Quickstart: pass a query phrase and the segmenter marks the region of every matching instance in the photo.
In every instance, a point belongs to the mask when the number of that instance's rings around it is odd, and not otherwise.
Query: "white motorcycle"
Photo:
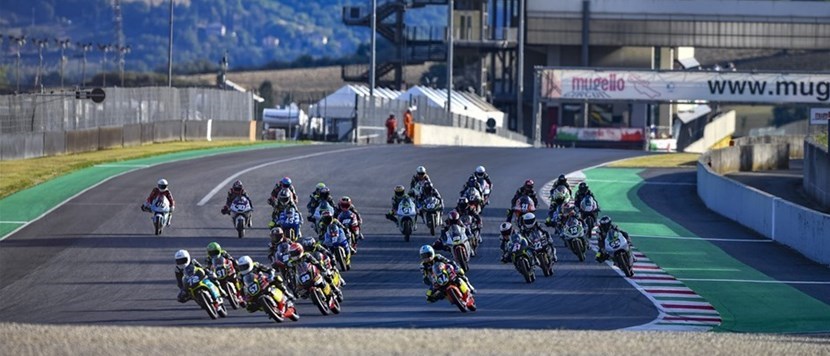
[[[628,277],[633,277],[633,264],[634,262],[629,243],[619,231],[612,229],[608,231],[608,232],[605,238],[605,246],[603,247],[605,251],[612,259],[615,265]]]
[[[252,226],[251,215],[252,207],[250,201],[244,197],[236,197],[233,201],[230,207],[233,222],[238,234],[238,238],[244,237],[245,228]]]
[[[469,239],[464,228],[457,225],[453,224],[447,231],[443,237],[443,245],[450,250],[455,260],[463,270],[468,271],[469,269],[469,261],[471,257],[471,248]]]
[[[334,216],[334,209],[327,201],[323,200],[319,204],[315,209],[313,215],[312,213],[311,219],[313,229],[318,236],[322,233],[319,229],[319,223],[324,212],[328,211],[333,218]]]
[[[487,181],[483,179],[478,179],[478,181],[481,187],[481,191],[483,196],[483,206],[485,206],[489,204],[489,198],[491,190],[491,188]]]
[[[399,202],[396,214],[398,226],[401,232],[404,236],[404,240],[409,243],[410,237],[413,231],[417,229],[416,213],[415,202],[411,197],[407,195]]]
[[[155,231],[155,235],[161,235],[163,230],[168,224],[170,220],[171,206],[170,201],[163,195],[159,195],[153,202],[150,206],[149,210],[153,215],[151,219],[153,223]]]

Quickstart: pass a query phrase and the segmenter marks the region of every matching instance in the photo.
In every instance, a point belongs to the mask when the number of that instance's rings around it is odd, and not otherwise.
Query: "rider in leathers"
[[[236,180],[233,184],[231,188],[227,193],[226,202],[225,206],[222,208],[221,213],[226,215],[230,213],[230,206],[235,199],[239,197],[243,197],[247,199],[253,212],[253,201],[249,197],[240,180]]]
[[[292,184],[292,180],[288,177],[284,177],[276,183],[275,186],[271,192],[271,195],[268,201],[270,206],[275,206],[277,200],[281,191],[286,190],[290,192],[292,199],[295,205],[299,204],[298,200],[298,196],[293,185]]]
[[[162,195],[166,197],[170,204],[170,212],[168,216],[167,225],[168,226],[171,224],[173,213],[175,209],[175,202],[169,189],[168,188],[168,181],[162,178],[157,183],[156,188],[155,186],[143,205],[142,203],[141,210],[144,211],[151,211],[150,207],[153,203],[155,199]]]
[[[511,204],[509,209],[507,210],[507,214],[506,221],[509,222],[511,221],[513,213],[513,208],[518,200],[523,196],[528,196],[533,202],[535,206],[538,206],[538,199],[535,191],[534,190],[534,181],[528,178],[524,183],[516,192],[511,200]]]
[[[289,208],[293,207],[296,211],[300,211],[295,202],[292,198],[291,192],[287,189],[282,191],[278,194],[277,198],[272,205],[274,208],[272,214],[272,220],[276,220],[281,212],[285,211]]]
[[[342,297],[342,291],[333,282],[333,272],[322,265],[322,263],[310,253],[304,251],[304,248],[298,243],[293,243],[289,249],[291,257],[291,263],[295,265],[304,262],[310,263],[318,268],[326,281],[332,288],[335,294]]]
[[[209,270],[205,270],[197,260],[191,258],[187,250],[180,250],[175,253],[176,262],[175,275],[179,291],[177,299],[180,303],[186,303],[190,298],[188,291],[186,290],[182,279],[187,272],[190,275],[197,274],[201,278],[208,277],[212,283],[214,288],[210,290],[215,299],[216,298],[225,295],[224,291],[217,286],[219,285],[214,276]]]
[[[257,262],[253,262],[252,270],[245,274],[252,273],[263,273],[269,276],[269,279],[273,285],[283,292],[286,297],[289,301],[295,301],[295,296],[291,292],[286,286],[284,280],[281,275],[272,268],[268,266],[261,264]],[[242,271],[246,270],[248,268],[243,264],[239,266]],[[245,257],[251,258],[247,256],[244,256],[240,258],[241,262]],[[250,303],[255,307],[254,303]]]
[[[557,179],[551,189],[549,193],[551,196],[556,189],[556,188],[560,186],[564,186],[568,191],[569,195],[573,196],[573,193],[567,180],[564,174],[561,174]]]
[[[619,228],[617,225],[613,224],[611,218],[608,216],[603,216],[599,221],[598,249],[599,251],[596,255],[596,261],[602,263],[610,257],[605,251],[605,239],[609,231],[618,231],[627,241],[630,247],[632,246],[631,241],[629,234],[625,231]]]
[[[581,203],[583,199],[589,196],[593,197],[596,202],[596,198],[593,193],[585,182],[579,183],[577,192],[574,198],[574,201],[576,205],[577,210],[581,210]],[[597,201],[597,207],[596,212],[600,212],[599,206]]]
[[[439,300],[435,298],[435,292],[430,277],[431,270],[435,262],[441,262],[453,266],[459,278],[463,280],[469,286],[472,293],[475,294],[476,290],[470,282],[466,275],[464,270],[453,261],[440,254],[436,254],[433,248],[429,245],[425,245],[420,248],[421,263],[420,267],[423,277],[423,282],[430,288],[426,293],[428,303],[432,303]]]
[[[416,170],[416,174],[412,176],[410,184],[410,189],[412,189],[418,184],[423,182],[427,182],[431,181],[430,178],[426,172],[426,168],[422,166],[418,166]]]
[[[307,205],[308,213],[309,211],[308,221],[313,221],[313,216],[315,211],[320,204],[325,200],[333,210],[335,205],[331,195],[330,189],[324,186],[311,195],[309,203]]]
[[[549,245],[551,248],[552,259],[554,263],[558,261],[555,248],[553,244],[553,241],[550,235],[536,220],[535,214],[531,213],[527,213],[521,217],[521,222],[519,225],[519,230],[521,234],[529,239],[534,232],[538,232],[547,240]]]
[[[433,243],[433,247],[437,249],[444,250],[449,250],[451,246],[448,246],[444,243],[446,234],[453,225],[460,227],[468,237],[471,236],[471,233],[467,227],[463,223],[460,219],[460,215],[457,211],[453,210],[448,215],[447,219],[445,219],[440,233],[438,239]]]
[[[386,218],[396,223],[397,223],[397,218],[396,213],[399,205],[406,195],[405,186],[399,185],[394,188],[394,194],[392,198],[392,209],[386,214]]]
[[[426,221],[425,216],[425,210],[420,208],[423,208],[423,203],[427,198],[431,197],[435,197],[438,201],[439,206],[443,206],[443,201],[441,196],[437,189],[433,187],[431,183],[428,181],[423,184],[422,194],[419,200],[417,205],[419,209],[418,213],[422,218],[424,222]]]

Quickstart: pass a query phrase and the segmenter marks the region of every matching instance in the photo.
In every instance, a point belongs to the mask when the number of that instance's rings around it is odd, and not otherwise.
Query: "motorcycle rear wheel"
[[[336,257],[337,263],[341,271],[345,271],[348,270],[348,266],[346,265],[344,253],[345,255],[345,253],[342,247],[338,247],[336,251]]]
[[[550,261],[547,255],[545,254],[539,254],[537,257],[538,261],[539,259],[540,266],[542,270],[545,277],[548,277],[552,275],[552,268],[550,265]]]
[[[411,220],[407,220],[402,222],[402,228],[405,242],[409,242],[410,241],[410,237],[412,233],[412,224]]]
[[[161,235],[161,234],[163,230],[163,224],[162,224],[160,219],[155,219],[154,222],[154,234],[157,235]]]
[[[453,249],[453,253],[456,260],[461,268],[465,271],[469,271],[469,267],[468,260],[467,260],[465,252],[462,247],[454,247]]]
[[[230,300],[231,307],[235,310],[239,308],[240,304],[238,299],[237,298],[237,290],[232,281],[228,281],[225,285],[225,289],[227,293]]]
[[[459,310],[463,313],[467,313],[467,308],[465,304],[461,302],[461,297],[459,292],[458,289],[454,288],[448,288],[450,292],[447,296],[452,304],[456,305]]]

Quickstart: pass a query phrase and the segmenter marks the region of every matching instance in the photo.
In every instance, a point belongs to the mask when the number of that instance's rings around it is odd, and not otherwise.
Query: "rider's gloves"
[[[228,206],[224,206],[221,211],[221,213],[225,215],[229,214],[230,211]]]

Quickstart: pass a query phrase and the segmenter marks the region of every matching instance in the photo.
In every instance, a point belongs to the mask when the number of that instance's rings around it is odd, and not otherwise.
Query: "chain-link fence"
[[[251,121],[254,117],[253,99],[250,94],[238,92],[204,88],[184,88],[147,87],[143,88],[106,88],[106,100],[99,105],[89,100],[78,100],[71,91],[67,95],[53,94],[32,94],[0,96],[0,133],[6,134],[81,130],[90,128],[151,123],[163,121],[214,120],[231,121]]]

